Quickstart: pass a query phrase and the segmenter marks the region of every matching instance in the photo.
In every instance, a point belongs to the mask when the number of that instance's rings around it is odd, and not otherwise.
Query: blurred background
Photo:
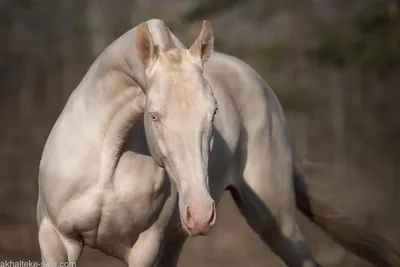
[[[332,205],[351,220],[400,246],[400,209],[400,180],[398,176],[400,168],[400,74],[400,20],[398,0],[281,0],[277,1],[257,0],[117,0],[91,0],[0,0],[0,256],[0,260],[40,260],[37,238],[36,212],[38,164],[44,144],[53,124],[63,108],[70,94],[80,81],[91,64],[104,48],[126,31],[143,21],[153,18],[163,19],[173,33],[189,47],[200,32],[202,19],[210,20],[214,29],[216,50],[240,57],[256,69],[276,92],[285,110],[290,126],[294,145],[305,166],[313,192]],[[218,223],[210,235],[188,240],[181,254],[179,266],[255,266],[283,267],[282,263],[248,226],[227,193],[218,208]],[[326,267],[363,267],[372,266],[337,244],[300,214],[299,223],[318,261]],[[81,266],[124,266],[120,262],[87,248],[81,259]]]

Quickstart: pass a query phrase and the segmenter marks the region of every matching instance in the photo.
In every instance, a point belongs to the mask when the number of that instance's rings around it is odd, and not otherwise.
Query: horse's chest
[[[102,216],[104,223],[104,228],[105,232],[114,233],[125,239],[129,235],[134,235],[144,231],[154,224],[158,219],[160,213],[170,195],[170,181],[164,174],[164,170],[155,167],[153,162],[149,162],[142,156],[127,154],[122,156],[115,174],[113,185],[104,201],[105,205]],[[171,211],[167,210],[166,212],[172,214],[173,209],[171,207]]]

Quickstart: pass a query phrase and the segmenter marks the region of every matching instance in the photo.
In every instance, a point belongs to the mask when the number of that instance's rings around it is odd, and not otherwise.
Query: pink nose
[[[212,202],[210,209],[206,209],[210,212],[204,213],[196,213],[192,206],[187,206],[186,211],[186,215],[184,221],[183,221],[188,230],[190,231],[192,235],[207,235],[209,232],[212,226],[215,224],[216,218],[215,204],[216,203]]]

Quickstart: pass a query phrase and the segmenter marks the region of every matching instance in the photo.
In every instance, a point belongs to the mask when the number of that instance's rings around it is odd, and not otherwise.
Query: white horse
[[[42,261],[48,262],[77,262],[85,245],[97,249],[110,256],[118,258],[131,267],[164,266],[176,266],[180,250],[187,236],[206,235],[216,221],[216,206],[225,190],[231,191],[238,206],[250,225],[281,259],[290,267],[318,267],[296,222],[295,188],[301,199],[300,207],[310,218],[314,217],[308,202],[308,195],[294,174],[293,156],[284,114],[278,100],[266,83],[254,70],[239,59],[213,51],[213,32],[209,22],[204,21],[198,37],[189,50],[173,35],[162,21],[153,19],[141,24],[117,39],[99,56],[72,94],[50,133],[43,152],[39,172],[39,194],[37,206],[37,218]],[[319,225],[328,225],[324,220]]]

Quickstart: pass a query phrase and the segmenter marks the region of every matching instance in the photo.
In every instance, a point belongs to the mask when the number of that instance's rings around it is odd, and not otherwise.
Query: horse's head
[[[206,235],[215,222],[216,216],[215,203],[210,195],[208,181],[208,162],[214,115],[217,110],[217,102],[209,85],[203,75],[203,65],[208,59],[213,51],[213,32],[209,22],[204,20],[199,36],[189,49],[183,49],[173,48],[165,50],[156,48],[152,37],[146,24],[142,23],[138,26],[136,41],[136,52],[145,67],[147,82],[144,121],[147,141],[152,156],[158,165],[165,168],[170,178],[176,186],[179,194],[179,207],[181,220],[184,228],[190,235]]]

